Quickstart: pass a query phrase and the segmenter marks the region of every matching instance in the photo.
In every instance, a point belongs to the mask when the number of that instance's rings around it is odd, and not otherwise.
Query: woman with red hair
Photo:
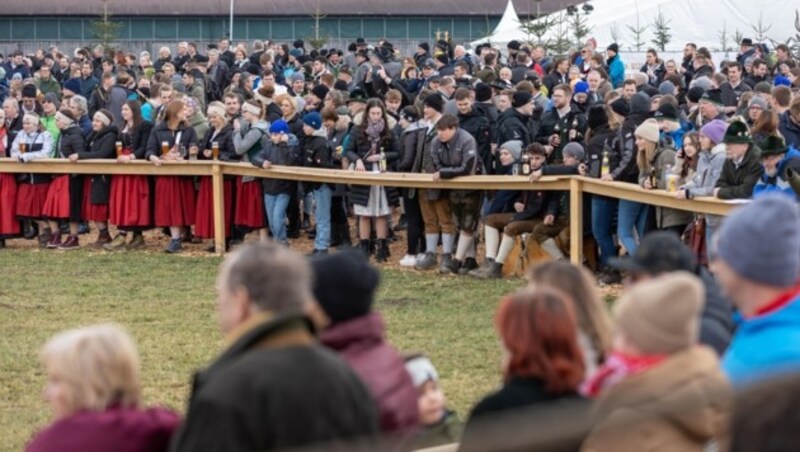
[[[549,287],[538,286],[517,292],[502,301],[495,318],[495,323],[504,351],[504,383],[501,389],[485,397],[473,408],[468,421],[460,450],[502,450],[522,448],[532,450],[549,445],[546,450],[577,450],[583,437],[580,427],[588,420],[588,403],[578,395],[577,389],[584,378],[584,361],[577,339],[578,335],[574,310],[571,300],[563,293]],[[554,447],[553,439],[559,443]]]

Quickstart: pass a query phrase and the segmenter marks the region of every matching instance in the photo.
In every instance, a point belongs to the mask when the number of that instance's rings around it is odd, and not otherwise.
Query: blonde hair
[[[656,153],[657,147],[657,143],[652,142],[648,140],[645,140],[646,144],[645,144],[644,148],[638,149],[636,158],[638,168],[641,173],[649,173],[651,169],[652,163]]]
[[[284,101],[288,101],[293,108],[293,115],[297,113],[297,100],[293,97],[287,94],[282,94],[275,97],[274,102],[281,106]],[[291,119],[290,117],[286,119]]]
[[[84,410],[101,411],[116,403],[124,407],[137,407],[140,403],[141,394],[139,372],[139,357],[133,340],[120,326],[105,324],[66,331],[58,334],[47,342],[41,351],[41,359],[49,375],[58,377],[66,387],[66,407],[69,412]]]

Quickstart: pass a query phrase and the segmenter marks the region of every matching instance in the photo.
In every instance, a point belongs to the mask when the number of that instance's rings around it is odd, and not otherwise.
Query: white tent
[[[507,6],[501,19],[490,36],[479,40],[478,43],[487,41],[488,40],[492,42],[502,41],[505,36],[515,33],[519,30],[520,25],[520,21],[512,0],[509,0]]]
[[[666,50],[679,51],[685,43],[692,42],[713,50],[722,50],[721,34],[724,30],[728,36],[726,47],[738,49],[738,43],[734,43],[734,37],[737,32],[743,37],[748,37],[756,41],[759,35],[756,31],[761,21],[764,37],[779,42],[784,42],[800,33],[795,27],[796,4],[792,2],[755,2],[751,0],[597,0],[589,2],[594,8],[587,20],[591,31],[587,37],[594,37],[602,48],[614,41],[618,42],[622,50],[635,50],[634,39],[631,28],[645,28],[641,36],[644,45],[642,50],[653,46],[654,32],[653,22],[660,12],[668,24],[671,40]],[[490,39],[493,44],[503,46],[512,40],[526,41],[528,36],[517,27],[500,29],[499,25]],[[552,29],[548,35],[551,39],[557,31]],[[487,40],[483,39],[473,43],[473,46]]]

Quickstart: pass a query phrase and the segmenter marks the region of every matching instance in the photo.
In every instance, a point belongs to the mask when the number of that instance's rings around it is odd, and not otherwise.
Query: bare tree
[[[635,25],[626,25],[626,27],[631,34],[632,39],[632,43],[633,48],[637,51],[642,51],[642,48],[647,44],[644,40],[644,35],[648,28],[647,24],[641,24],[637,6],[636,20]]]
[[[722,30],[718,33],[719,43],[720,44],[719,51],[724,52],[726,55],[733,50],[730,43],[731,34],[727,30],[726,22],[723,20],[723,26]]]
[[[621,42],[622,44],[622,31],[620,28],[618,23],[613,23],[610,27],[609,31],[613,42],[615,42],[622,47]]]
[[[763,20],[763,9],[759,14],[759,18],[757,22],[751,25],[751,27],[755,34],[755,37],[758,43],[762,43],[767,39],[766,35],[772,27],[772,24],[765,24]]]

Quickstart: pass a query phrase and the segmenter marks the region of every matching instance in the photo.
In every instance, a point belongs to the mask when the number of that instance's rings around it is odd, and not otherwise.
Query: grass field
[[[50,414],[41,394],[45,379],[38,357],[39,347],[57,331],[100,322],[115,322],[126,327],[136,339],[142,360],[144,393],[147,404],[161,404],[180,411],[184,410],[192,372],[212,360],[222,348],[222,338],[217,327],[214,306],[214,281],[220,259],[212,256],[168,256],[159,252],[113,253],[78,251],[66,253],[8,249],[0,251],[0,267],[3,277],[0,286],[0,450],[20,450],[35,431],[48,422]],[[485,281],[390,269],[384,271],[377,307],[387,318],[389,339],[403,352],[425,351],[432,358],[442,377],[442,383],[451,405],[463,418],[475,401],[500,383],[500,352],[492,326],[492,317],[500,297],[523,284],[521,280]]]

